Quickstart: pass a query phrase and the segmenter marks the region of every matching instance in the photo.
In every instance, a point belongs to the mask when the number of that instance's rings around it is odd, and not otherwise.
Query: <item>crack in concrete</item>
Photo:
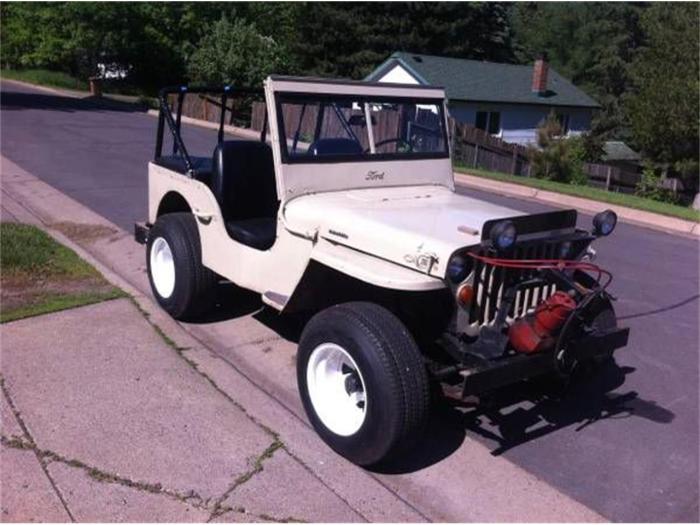
[[[263,463],[272,457],[276,451],[284,447],[283,443],[276,437],[271,444],[259,455],[253,459],[251,469],[237,477],[231,485],[215,502],[214,508],[210,516],[207,521],[210,522],[217,517],[233,509],[223,505],[224,501],[240,486],[244,484],[264,470]]]
[[[13,449],[31,451],[48,463],[57,462],[73,468],[81,469],[96,482],[117,484],[141,491],[168,497],[202,510],[210,511],[208,522],[228,512],[235,512],[259,518],[265,521],[280,523],[306,523],[306,520],[291,516],[283,517],[277,517],[263,513],[259,514],[248,512],[243,506],[234,507],[223,505],[223,501],[238,487],[245,483],[264,470],[263,463],[274,455],[275,451],[283,447],[280,441],[275,441],[252,461],[252,468],[236,478],[231,487],[211,505],[193,490],[185,493],[164,488],[160,483],[152,483],[137,481],[102,470],[77,459],[67,458],[53,451],[39,448],[37,444],[25,437],[13,435],[9,437],[4,435],[0,435],[0,444]],[[71,519],[75,520],[71,514]]]
[[[57,496],[68,516],[72,522],[76,521],[63,495],[55,482],[49,472],[46,464],[41,455],[37,453],[36,448],[38,448],[35,441],[23,419],[19,410],[16,406],[5,383],[4,377],[0,374],[0,389],[5,397],[10,408],[22,432],[28,443],[34,447],[34,452],[41,468]],[[4,444],[5,437],[1,436]]]
[[[274,440],[279,442],[282,448],[310,474],[342,501],[365,522],[371,521],[364,514],[354,507],[340,494],[334,488],[330,486],[302,460],[286,447],[279,437],[279,434],[250,414],[247,409],[234,399],[211,378],[199,369],[198,363],[183,354],[192,348],[178,346],[174,340],[167,335],[159,325],[152,321],[150,313],[144,309],[133,295],[128,295],[129,298],[146,320],[163,340],[169,346],[194,370],[199,374],[214,388],[230,402],[239,409],[255,424],[272,436]],[[384,487],[406,504],[427,521],[430,520],[421,512],[381,482],[377,480]],[[253,382],[227,359],[217,354],[216,357],[222,359],[245,377],[257,388],[261,388]],[[200,343],[203,347],[208,348],[198,338],[188,332],[188,334]],[[274,399],[267,391],[263,390],[265,394]],[[209,521],[214,518],[209,517]]]
[[[192,348],[179,346],[174,340],[167,335],[159,325],[152,321],[150,315],[139,303],[133,296],[129,295],[131,301],[141,313],[149,324],[168,346],[172,349],[194,370],[202,377],[218,392],[237,408],[242,411],[247,418],[273,438],[273,440],[280,442],[282,447],[284,446],[279,437],[278,433],[273,430],[253,416],[246,408],[233,398],[224,390],[210,377],[205,373],[200,370],[196,362],[184,354]]]
[[[31,450],[40,458],[47,463],[56,462],[85,471],[87,475],[97,482],[116,484],[145,492],[167,496],[182,502],[204,510],[210,510],[201,496],[193,490],[185,493],[165,488],[159,483],[152,483],[140,481],[135,481],[117,474],[111,473],[90,465],[78,459],[65,457],[53,451],[39,448],[36,443],[16,436],[8,437],[1,434],[0,441],[5,447],[22,450]]]
[[[232,484],[220,497],[215,500],[214,508],[209,518],[208,522],[232,509],[223,505],[224,501],[236,488],[245,483],[263,470],[263,462],[272,457],[277,450],[283,449],[289,453],[279,436],[279,434],[250,414],[246,408],[233,398],[225,391],[210,377],[200,370],[197,363],[184,354],[191,348],[180,346],[170,337],[164,331],[159,325],[152,321],[150,314],[143,308],[134,297],[130,295],[131,301],[141,313],[149,324],[168,346],[178,354],[191,368],[208,382],[212,387],[237,408],[254,424],[272,437],[273,441],[262,453],[253,460],[253,467],[236,478]]]

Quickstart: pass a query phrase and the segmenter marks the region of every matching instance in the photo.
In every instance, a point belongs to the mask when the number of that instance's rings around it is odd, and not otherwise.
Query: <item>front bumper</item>
[[[555,371],[559,368],[558,357],[553,350],[530,355],[520,354],[507,356],[493,360],[480,360],[467,365],[460,373],[464,377],[463,396],[471,395],[498,388],[549,372]],[[627,345],[629,332],[629,328],[621,328],[593,334],[567,343],[566,354],[567,360],[574,360],[578,362],[591,360],[598,356],[609,354]]]

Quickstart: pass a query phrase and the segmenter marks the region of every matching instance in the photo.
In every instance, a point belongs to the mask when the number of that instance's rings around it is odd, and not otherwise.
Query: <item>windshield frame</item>
[[[447,122],[444,103],[444,98],[412,96],[376,95],[366,95],[342,93],[310,93],[298,91],[274,91],[274,99],[277,121],[277,130],[282,164],[315,164],[358,163],[388,161],[403,161],[441,159],[450,158],[450,146],[448,138]],[[438,109],[443,150],[430,152],[402,152],[374,153],[368,151],[361,154],[332,154],[316,156],[294,155],[289,154],[289,141],[294,138],[286,136],[282,105],[287,102],[305,102],[313,103],[327,101],[348,102],[357,103],[361,105],[384,103],[403,103],[433,105]],[[372,134],[368,132],[369,140],[372,141]]]

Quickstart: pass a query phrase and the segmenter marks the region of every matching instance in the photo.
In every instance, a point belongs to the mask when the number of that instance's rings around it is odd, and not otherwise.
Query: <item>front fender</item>
[[[425,291],[446,288],[443,280],[368,254],[340,244],[331,242],[320,237],[311,254],[311,259],[359,280],[376,286],[395,290],[416,291]]]

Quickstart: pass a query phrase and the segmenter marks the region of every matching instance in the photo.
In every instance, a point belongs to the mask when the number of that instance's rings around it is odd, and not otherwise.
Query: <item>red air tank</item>
[[[546,348],[569,315],[576,307],[576,301],[565,292],[558,291],[536,307],[534,314],[516,322],[510,327],[508,335],[510,343],[516,351],[524,353],[534,353]]]

